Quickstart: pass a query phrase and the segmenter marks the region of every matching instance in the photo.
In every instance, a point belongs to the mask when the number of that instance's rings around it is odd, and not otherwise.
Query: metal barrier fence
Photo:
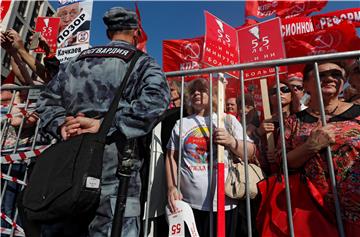
[[[167,78],[176,77],[181,77],[181,106],[183,109],[184,103],[184,86],[185,76],[189,76],[209,74],[210,82],[210,101],[212,101],[212,73],[223,73],[229,71],[240,71],[240,88],[242,117],[243,136],[245,172],[246,180],[249,180],[247,149],[246,148],[246,129],[245,106],[244,75],[244,70],[254,68],[275,67],[275,73],[277,93],[277,99],[280,129],[281,148],[283,169],[285,179],[287,212],[290,236],[294,236],[294,228],[292,216],[289,182],[289,178],[285,143],[284,128],[284,119],[282,113],[280,91],[279,67],[295,64],[303,64],[314,63],[315,74],[321,119],[323,126],[326,126],[326,120],[322,94],[321,91],[320,80],[318,66],[319,61],[339,60],[360,57],[360,51],[353,51],[351,52],[339,53],[284,59],[275,60],[263,62],[245,63],[243,64],[192,70],[184,71],[179,71],[166,73]],[[341,211],[336,184],[335,176],[330,147],[327,147],[327,161],[330,174],[331,188],[334,195],[334,204],[336,212],[336,218],[338,230],[341,237],[345,236],[341,215]],[[249,187],[249,183],[246,181],[246,202],[247,224],[248,230],[252,229],[250,204]],[[181,160],[182,139],[180,139],[179,145],[178,166],[180,168]],[[180,134],[182,134],[182,122],[183,116],[181,108],[180,123]],[[213,167],[210,163],[210,177],[212,177]],[[212,215],[210,215],[210,229],[213,225]],[[180,171],[177,178],[178,182],[178,186],[180,186]],[[210,161],[214,160],[211,150],[210,150]],[[252,232],[248,231],[248,237],[252,237]],[[212,132],[210,132],[210,142],[212,139]],[[211,106],[210,102],[210,114],[212,114]],[[215,181],[210,181],[211,185]],[[210,144],[210,148],[212,148],[212,144]]]
[[[18,212],[15,201],[18,193],[26,184],[28,163],[49,146],[49,144],[41,144],[37,142],[40,119],[30,116],[35,110],[39,91],[43,87],[8,87],[2,86],[1,91],[11,91],[11,97],[4,106],[4,101],[1,102],[1,197],[1,227],[0,232],[5,236],[25,236],[22,225],[18,219]],[[241,87],[239,88],[242,100],[241,106],[242,110],[243,139],[246,137],[246,129],[244,87],[244,70],[252,68],[275,67],[275,74],[277,89],[280,83],[278,66],[306,63],[314,63],[316,75],[317,90],[319,94],[320,102],[319,106],[321,113],[321,120],[323,124],[326,124],[325,114],[320,87],[320,81],[317,62],[323,61],[353,58],[360,58],[360,51],[353,51],[351,52],[339,53],[304,57],[243,64],[194,70],[172,72],[166,73],[167,78],[176,77],[181,77],[181,108],[184,107],[184,92],[185,76],[209,74],[211,79],[213,73],[217,73],[236,70],[240,71],[240,81]],[[148,199],[144,214],[145,226],[144,236],[148,236],[150,216],[156,216],[156,211],[151,210],[154,196],[151,192],[155,185],[159,185],[159,181],[154,181],[154,176],[160,172],[154,170],[159,166],[158,158],[161,154],[159,129],[153,131],[153,137],[151,147],[151,156],[148,189],[147,195]],[[294,237],[294,230],[292,218],[285,143],[283,122],[284,122],[281,111],[281,102],[279,88],[277,91],[277,97],[280,125],[280,136],[282,147],[283,168],[286,188],[286,198],[290,235]],[[337,195],[336,184],[330,149],[328,146],[327,154],[332,190],[335,195],[335,206],[338,229],[341,237],[345,237],[341,216],[340,204]],[[247,225],[248,230],[252,229],[250,204],[249,187],[248,181],[246,184],[246,201]],[[246,180],[248,180],[248,160],[246,148],[246,142],[244,142],[244,154],[245,172]],[[181,161],[182,138],[179,143],[179,165]],[[210,162],[213,158],[212,144],[210,147]],[[212,80],[210,80],[210,95],[212,98]],[[212,141],[212,127],[210,127],[210,141]],[[210,214],[210,228],[214,223]],[[180,133],[182,132],[183,126],[180,121]],[[180,169],[178,169],[178,180],[180,180]],[[181,109],[180,117],[182,122],[183,115]],[[248,231],[248,236],[252,236],[251,231]],[[215,181],[211,180],[210,185],[212,186]],[[213,165],[211,163],[211,174]]]
[[[27,180],[27,169],[30,162],[33,159],[49,146],[45,144],[41,145],[36,144],[40,121],[34,112],[36,108],[36,101],[43,86],[32,86],[34,87],[25,86],[3,85],[1,88],[1,144],[1,219],[1,234],[11,236],[25,236],[21,223],[18,218],[18,211],[16,202],[19,192],[25,187]]]

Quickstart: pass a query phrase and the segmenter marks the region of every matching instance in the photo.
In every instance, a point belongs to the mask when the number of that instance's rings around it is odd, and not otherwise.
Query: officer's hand
[[[68,116],[65,118],[65,122],[61,125],[61,135],[64,140],[67,140],[68,138],[77,134],[77,130],[80,126],[80,124],[77,124],[75,127],[74,125],[71,127],[68,126],[68,122],[76,118],[72,116]]]
[[[82,115],[77,115],[74,119],[70,119],[70,120],[66,122],[67,131],[69,134],[73,134],[75,133],[78,135],[85,133],[97,133],[100,127],[100,120],[98,119],[91,118],[85,117]]]

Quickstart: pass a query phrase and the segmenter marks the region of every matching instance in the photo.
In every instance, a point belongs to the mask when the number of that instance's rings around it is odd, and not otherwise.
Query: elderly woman
[[[215,112],[210,118],[210,98],[208,81],[204,79],[196,79],[189,84],[188,91],[188,96],[187,100],[189,116],[184,118],[181,134],[183,141],[180,170],[181,174],[181,193],[177,189],[177,165],[179,145],[179,119],[175,125],[167,147],[166,168],[168,191],[168,202],[171,212],[176,212],[176,206],[175,201],[181,199],[189,204],[193,210],[198,231],[200,236],[209,236],[210,232],[216,231],[209,228],[209,212],[212,204],[214,212],[216,209],[216,191],[211,191],[210,184],[209,169],[210,127],[210,123],[215,127],[216,125],[216,116]],[[230,151],[236,155],[243,158],[242,126],[233,115],[227,115],[225,126],[228,129],[216,128],[213,135],[214,143],[225,147],[225,164],[228,164],[228,155]],[[231,199],[226,197],[225,201],[226,219],[226,232],[228,236],[234,235],[234,229],[235,225],[232,219],[234,209],[238,200]],[[255,147],[250,139],[248,139],[247,146],[249,157],[254,157]],[[216,169],[214,169],[213,178],[215,182],[216,178]],[[214,155],[214,167],[216,167],[216,155]],[[233,136],[227,131],[231,127]],[[216,111],[216,103],[213,103],[214,111]],[[211,197],[213,197],[214,202],[210,203]],[[227,174],[227,168],[225,168],[225,178]],[[215,146],[213,154],[216,154]],[[213,96],[214,101],[217,98]]]
[[[318,95],[316,89],[315,73],[313,64],[307,65],[304,70],[304,85],[305,89],[312,97],[307,109],[289,117],[285,123],[285,137],[286,141],[288,166],[292,169],[300,169],[304,170],[305,174],[318,190],[324,200],[326,209],[331,212],[335,212],[333,195],[329,179],[329,173],[325,149],[327,146],[331,146],[332,158],[334,165],[337,186],[346,236],[360,236],[360,181],[359,177],[360,173],[360,106],[340,101],[338,97],[343,88],[345,72],[341,63],[335,62],[321,62],[319,65],[319,73],[327,123],[327,126],[321,126]],[[321,225],[316,227],[321,229]]]

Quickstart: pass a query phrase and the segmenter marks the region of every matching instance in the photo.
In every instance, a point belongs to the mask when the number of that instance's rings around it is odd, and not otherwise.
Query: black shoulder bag
[[[131,72],[138,58],[143,54],[138,49],[132,59],[132,60],[125,76],[119,88],[101,125],[98,133],[87,133],[74,137],[69,140],[53,145],[38,157],[26,188],[25,187],[22,205],[25,218],[31,221],[44,222],[55,221],[60,219],[67,218],[93,215],[99,204],[101,190],[100,186],[102,170],[103,156],[106,138],[117,110],[118,104]]]

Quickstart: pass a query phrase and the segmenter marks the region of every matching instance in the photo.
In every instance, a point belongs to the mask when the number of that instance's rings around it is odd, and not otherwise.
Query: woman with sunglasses
[[[319,102],[315,76],[314,64],[307,65],[304,69],[304,85],[305,89],[311,96],[307,109],[289,117],[285,122],[285,136],[287,152],[287,160],[289,169],[301,170],[316,188],[324,201],[324,209],[329,212],[335,214],[334,200],[329,178],[328,166],[326,156],[326,147],[330,146],[332,155],[342,215],[346,236],[360,236],[360,177],[360,105],[356,105],[340,101],[339,96],[344,83],[345,73],[343,65],[338,62],[320,62],[318,68],[327,124],[325,127],[321,125]],[[319,200],[317,197],[313,200]],[[321,226],[315,227],[321,229]]]
[[[225,177],[227,176],[228,156],[230,151],[238,157],[243,157],[243,143],[242,126],[233,115],[227,115],[225,122],[226,129],[220,128],[216,128],[216,97],[214,93],[212,104],[214,113],[210,117],[210,97],[208,80],[204,79],[197,79],[189,83],[186,102],[189,116],[183,119],[181,137],[183,140],[181,160],[181,166],[178,168],[179,134],[180,120],[177,121],[174,127],[167,147],[166,166],[166,171],[168,190],[168,204],[169,208],[172,213],[177,210],[176,204],[176,200],[182,200],[188,203],[192,207],[199,235],[203,237],[210,236],[210,232],[215,233],[216,223],[216,215],[217,199],[216,191],[211,190],[209,173],[210,143],[210,123],[214,128],[213,139],[214,143],[225,147],[224,159],[225,161]],[[234,236],[236,224],[234,216],[238,200],[232,199],[225,197],[226,232],[226,236]],[[247,147],[249,160],[255,156],[255,147],[251,140],[247,137]],[[211,206],[213,206],[214,214],[214,230],[210,229],[209,222]],[[180,169],[181,177],[180,186],[181,190],[178,193],[177,186],[177,169]],[[214,156],[213,167],[217,167],[216,162],[216,145],[213,151]],[[216,169],[213,169],[213,175],[214,185],[216,181]],[[232,134],[231,136],[229,130],[231,126]],[[216,88],[213,88],[213,92],[216,93]],[[212,196],[213,203],[210,202]]]
[[[260,159],[261,166],[264,172],[268,175],[275,173],[278,171],[279,166],[275,159],[275,150],[268,150],[266,134],[269,133],[274,133],[274,139],[276,142],[280,131],[279,128],[279,121],[278,114],[277,97],[276,95],[277,91],[277,87],[275,83],[269,90],[268,94],[270,102],[270,107],[272,114],[272,119],[264,120],[260,125],[255,131],[255,136],[259,142],[258,144],[259,148],[261,154]],[[281,102],[283,117],[286,118],[300,110],[300,104],[298,99],[294,93],[291,89],[290,84],[286,81],[281,81],[279,89],[280,91]]]

